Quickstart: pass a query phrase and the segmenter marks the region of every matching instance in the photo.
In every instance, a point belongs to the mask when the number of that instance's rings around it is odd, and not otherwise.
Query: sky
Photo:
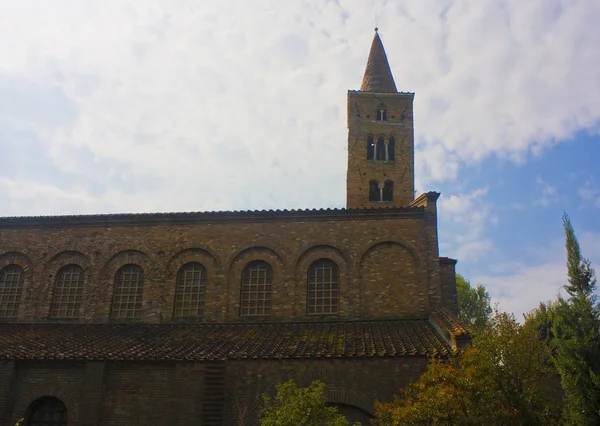
[[[600,24],[600,2],[596,0],[331,0],[224,0],[217,2],[202,0],[72,0],[0,0],[0,159],[0,216],[344,207],[347,143],[346,92],[359,88],[376,23],[399,90],[415,92],[416,183],[418,192],[439,190],[440,255],[458,258],[457,270],[474,284],[483,283],[499,307],[520,316],[544,301],[554,299],[567,280],[561,214],[568,212],[585,255],[600,269]]]

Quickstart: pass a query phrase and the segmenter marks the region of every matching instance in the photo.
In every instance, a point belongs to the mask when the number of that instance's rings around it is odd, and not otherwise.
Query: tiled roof
[[[364,357],[388,357],[424,355],[444,357],[454,353],[428,321],[415,319],[409,320],[351,321],[308,323],[206,324],[89,324],[8,323],[0,324],[0,359],[108,360],[188,360],[201,361],[233,359]]]
[[[441,325],[451,333],[454,337],[458,337],[469,336],[469,333],[464,324],[453,314],[447,309],[443,307],[432,307],[431,312],[435,318],[439,321]]]
[[[384,93],[397,93],[397,89],[393,77],[382,42],[376,29],[369,55],[360,90],[365,92]]]
[[[0,228],[28,226],[71,226],[75,225],[82,226],[115,225],[131,224],[136,225],[148,225],[160,223],[181,224],[197,223],[270,221],[279,220],[321,220],[332,219],[339,220],[359,218],[363,219],[374,218],[380,219],[400,216],[419,217],[424,211],[422,207],[407,206],[403,207],[372,208],[366,209],[331,209],[275,210],[232,211],[192,212],[154,213],[127,213],[83,215],[0,217]]]

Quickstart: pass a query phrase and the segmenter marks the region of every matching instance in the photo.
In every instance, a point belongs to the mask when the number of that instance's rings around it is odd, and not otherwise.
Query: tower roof
[[[365,71],[360,90],[365,92],[384,93],[396,93],[397,90],[388,61],[383,45],[378,33],[378,29],[375,27],[375,35],[371,47]]]

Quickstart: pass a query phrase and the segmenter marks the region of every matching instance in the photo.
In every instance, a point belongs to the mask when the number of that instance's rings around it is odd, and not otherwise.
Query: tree
[[[563,224],[565,235],[565,246],[567,254],[568,282],[564,287],[569,296],[567,299],[559,297],[552,316],[552,330],[554,355],[553,360],[561,379],[561,383],[565,396],[565,418],[569,424],[582,425],[600,425],[600,314],[594,293],[596,286],[595,274],[590,262],[582,256],[580,247],[568,215],[563,214]]]
[[[560,407],[543,391],[546,379],[551,374],[548,347],[540,342],[540,335],[536,329],[519,324],[512,314],[496,313],[474,338],[474,347],[454,359],[431,362],[427,371],[390,403],[377,405],[378,426],[439,425],[507,425],[545,425],[560,424]]]
[[[263,394],[264,406],[261,416],[261,426],[296,426],[300,425],[311,426],[348,426],[349,422],[343,415],[339,414],[336,408],[327,405],[324,392],[325,384],[316,379],[308,388],[298,387],[292,379],[277,386],[277,393],[275,399]]]
[[[459,319],[474,331],[480,330],[487,322],[490,318],[493,312],[490,303],[490,296],[483,285],[479,284],[474,288],[471,286],[470,282],[457,273],[456,279],[457,287],[457,296],[459,312]]]

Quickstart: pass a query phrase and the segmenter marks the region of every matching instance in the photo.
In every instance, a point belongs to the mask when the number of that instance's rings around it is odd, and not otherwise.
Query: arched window
[[[369,183],[369,201],[380,201],[380,195],[379,184],[377,180],[370,180]]]
[[[84,277],[82,268],[77,265],[68,265],[59,270],[56,281],[51,309],[51,317],[58,318],[75,318],[79,316],[82,295],[83,291]]]
[[[383,194],[382,201],[393,201],[393,181],[389,180],[386,180],[383,189]]]
[[[267,263],[263,261],[253,261],[247,265],[243,272],[242,279],[241,293],[240,316],[246,316],[269,315],[271,312],[271,300],[273,273],[271,266]]]
[[[122,267],[118,270],[115,279],[114,293],[113,297],[112,306],[111,317],[124,319],[127,318],[137,318],[141,317],[141,311],[143,288],[144,275],[141,267],[134,264],[130,264]]]
[[[332,261],[328,259],[321,259],[314,262],[310,267],[308,273],[308,287],[307,314],[336,314],[339,310],[339,271],[337,265]]]
[[[388,161],[395,161],[395,139],[392,135],[389,139],[387,147],[388,151]]]
[[[384,106],[380,106],[377,111],[377,121],[387,121],[387,111],[385,107]]]
[[[181,317],[202,316],[205,300],[206,278],[206,270],[202,264],[195,262],[183,264],[178,273],[174,307],[174,317]]]
[[[373,136],[368,136],[367,141],[367,160],[374,160],[375,150],[375,145],[374,141]]]
[[[12,318],[17,317],[19,308],[24,280],[24,271],[20,266],[12,264],[5,267],[0,270],[0,318]]]
[[[376,160],[379,161],[386,161],[386,147],[385,140],[383,136],[379,136],[377,140],[376,151]]]
[[[63,402],[56,398],[52,397],[43,397],[33,402],[29,408],[26,423],[27,426],[67,426],[67,409]]]

